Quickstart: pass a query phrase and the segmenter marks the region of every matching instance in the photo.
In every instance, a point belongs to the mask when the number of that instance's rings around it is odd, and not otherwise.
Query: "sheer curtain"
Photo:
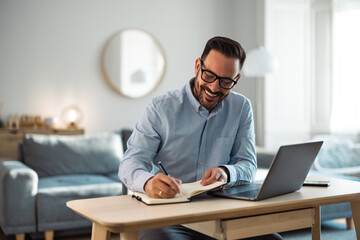
[[[333,0],[333,65],[332,106],[330,127],[332,132],[355,133],[360,131],[360,0]]]

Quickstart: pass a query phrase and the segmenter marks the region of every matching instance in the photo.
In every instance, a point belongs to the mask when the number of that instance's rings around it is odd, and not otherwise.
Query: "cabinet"
[[[84,134],[84,129],[20,129],[12,130],[4,129],[0,129],[0,158],[4,158],[9,159],[18,160],[18,145],[20,141],[22,141],[26,134],[34,134],[57,135],[80,135]]]

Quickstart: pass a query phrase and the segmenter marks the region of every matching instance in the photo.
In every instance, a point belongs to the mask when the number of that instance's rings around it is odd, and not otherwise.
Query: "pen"
[[[168,172],[166,170],[162,164],[161,160],[160,162],[159,160],[158,164],[160,168],[165,175],[169,176]]]
[[[160,162],[159,160],[158,164],[160,168],[164,174],[170,177],[170,176],[162,164],[161,160]],[[182,186],[178,184],[175,179],[171,177],[171,178],[173,181],[178,187],[180,190],[180,186]],[[182,195],[181,193],[178,194]]]

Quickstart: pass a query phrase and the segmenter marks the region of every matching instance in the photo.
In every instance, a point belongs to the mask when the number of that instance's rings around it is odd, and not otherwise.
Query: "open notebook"
[[[152,198],[148,197],[145,193],[135,192],[133,193],[133,197],[145,203],[150,205],[155,204],[165,204],[169,203],[188,202],[192,199],[191,198],[195,196],[208,191],[219,187],[226,184],[225,182],[217,181],[211,184],[206,186],[202,186],[198,180],[197,182],[189,183],[182,184],[180,188],[181,192],[182,193],[178,194],[173,198],[164,199],[162,198]]]

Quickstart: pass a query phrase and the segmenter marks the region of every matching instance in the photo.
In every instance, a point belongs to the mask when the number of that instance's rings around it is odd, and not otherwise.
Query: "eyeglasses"
[[[202,80],[208,83],[212,83],[213,82],[217,80],[215,79],[219,79],[219,83],[220,87],[227,90],[233,88],[237,82],[237,81],[234,80],[230,78],[224,77],[220,77],[218,76],[214,73],[208,70],[203,69],[203,62],[200,58],[200,62],[201,76]],[[234,79],[238,79],[240,75],[239,73]]]

